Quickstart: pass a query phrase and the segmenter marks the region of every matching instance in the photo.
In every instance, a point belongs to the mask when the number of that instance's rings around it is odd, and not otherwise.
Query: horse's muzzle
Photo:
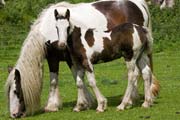
[[[61,43],[59,44],[58,45],[59,49],[65,49],[66,48],[66,44],[65,43]]]
[[[26,116],[26,114],[22,112],[17,112],[19,113],[15,113],[11,114],[11,118],[21,118]]]

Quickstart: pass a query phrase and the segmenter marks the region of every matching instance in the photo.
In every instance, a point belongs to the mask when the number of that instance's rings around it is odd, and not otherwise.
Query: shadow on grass
[[[116,107],[121,103],[123,96],[124,95],[116,95],[118,96],[114,96],[106,97],[108,101],[108,106],[111,107]],[[138,98],[135,102],[135,104],[133,104],[133,106],[126,108],[128,109],[132,109],[137,107],[141,107],[142,103],[143,105],[144,99],[144,95],[140,94],[139,97],[140,95],[139,100]],[[63,103],[63,107],[61,110],[57,111],[58,112],[62,110],[63,110],[63,108],[69,108],[72,109],[73,112],[73,108],[76,104],[76,101],[71,101],[69,102],[65,102]],[[40,111],[32,116],[25,116],[28,117],[32,117],[39,116],[43,114],[48,114],[52,112],[48,112],[46,113],[42,108],[41,111]],[[96,102],[90,109],[92,110],[96,110],[97,104]],[[159,103],[155,101],[154,104],[158,104]],[[178,114],[180,113],[180,112],[175,113]],[[144,118],[144,116],[139,116],[142,117]],[[146,115],[145,117],[147,117]]]
[[[113,107],[117,107],[122,101],[123,95],[116,95],[118,96],[114,96],[106,97],[108,101],[108,106]],[[138,95],[141,96],[139,98],[135,100],[133,105],[132,108],[137,107],[141,107],[142,103],[143,105],[144,99],[144,95],[142,94]],[[71,107],[72,108],[76,105],[76,101],[70,101],[72,102],[67,102],[63,103],[63,107]],[[97,102],[96,101],[90,109],[94,109],[95,110],[97,106]],[[154,104],[158,104],[158,102],[154,101]]]

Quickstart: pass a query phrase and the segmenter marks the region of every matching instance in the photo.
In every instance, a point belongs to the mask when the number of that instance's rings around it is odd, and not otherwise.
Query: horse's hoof
[[[73,111],[76,112],[80,112],[81,111],[78,107],[74,107]]]
[[[117,107],[117,111],[123,111],[125,108],[125,106],[121,104],[118,106]]]
[[[44,108],[44,112],[56,112],[60,109],[57,108]]]
[[[146,102],[145,101],[142,105],[143,108],[149,108],[151,106],[150,103]]]
[[[101,113],[105,111],[102,109],[96,109],[96,113]]]

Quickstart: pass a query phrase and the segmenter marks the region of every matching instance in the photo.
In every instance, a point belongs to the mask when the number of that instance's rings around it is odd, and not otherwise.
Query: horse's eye
[[[17,94],[17,92],[18,91],[14,90],[14,94]]]
[[[70,27],[67,28],[67,32],[69,35],[70,29]]]

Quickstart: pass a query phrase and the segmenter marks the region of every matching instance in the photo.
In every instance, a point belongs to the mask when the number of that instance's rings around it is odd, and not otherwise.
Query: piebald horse
[[[59,61],[66,61],[70,68],[72,72],[75,79],[77,78],[77,72],[76,74],[77,67],[73,65],[70,57],[67,50],[58,49],[65,45],[60,45],[58,41],[50,41],[64,38],[68,36],[57,35],[56,20],[54,16],[54,10],[63,11],[65,12],[67,8],[71,10],[71,20],[73,24],[90,28],[94,28],[102,30],[107,31],[119,24],[126,22],[130,22],[151,28],[150,17],[146,3],[142,0],[111,0],[109,1],[99,1],[90,3],[70,4],[65,2],[56,4],[49,7],[43,10],[43,11],[33,25],[21,49],[21,52],[18,60],[15,66],[10,73],[8,77],[6,85],[9,104],[10,116],[15,118],[27,115],[32,115],[36,112],[40,110],[40,99],[42,87],[43,71],[43,62],[46,57],[49,65],[50,75],[50,88],[48,101],[45,107],[45,111],[57,111],[61,105],[61,100],[59,96],[58,81]],[[77,103],[75,107],[74,106],[74,111],[80,111],[86,109],[90,107],[93,101],[89,92],[83,83],[82,87],[78,88],[78,94]],[[157,95],[158,91],[158,84],[153,81],[151,92]],[[66,23],[62,23],[62,26],[57,29],[61,30]],[[137,94],[136,88],[133,94]],[[50,46],[48,45],[53,44]]]
[[[145,86],[145,100],[142,106],[146,108],[151,106],[153,102],[153,96],[151,91],[152,79],[153,76],[149,61],[148,54],[152,52],[152,38],[150,32],[146,29],[138,25],[130,23],[125,23],[117,26],[108,31],[104,31],[99,29],[90,28],[78,27],[72,24],[70,20],[70,11],[68,8],[65,16],[59,14],[57,10],[55,10],[55,17],[57,21],[57,29],[62,26],[61,22],[66,23],[64,26],[64,31],[59,31],[58,29],[59,34],[67,32],[67,38],[62,41],[59,38],[59,42],[66,46],[69,52],[72,59],[72,63],[78,68],[76,73],[78,74],[76,79],[78,88],[82,88],[83,81],[82,77],[86,71],[88,81],[94,92],[98,103],[97,112],[103,112],[106,108],[107,104],[107,100],[105,98],[101,93],[99,89],[96,85],[96,83],[94,71],[93,64],[97,63],[100,60],[106,62],[122,57],[125,59],[128,71],[128,86],[125,94],[121,104],[116,108],[119,110],[124,110],[127,105],[130,104],[132,105],[133,100],[132,96],[133,90],[134,92],[136,81],[141,73],[144,80]]]

